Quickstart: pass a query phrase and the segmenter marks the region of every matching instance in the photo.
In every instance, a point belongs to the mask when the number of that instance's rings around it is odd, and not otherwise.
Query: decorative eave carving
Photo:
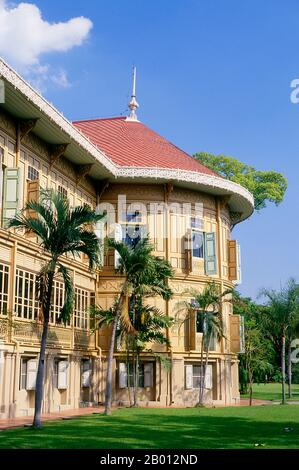
[[[87,164],[83,165],[77,165],[75,166],[76,178],[76,183],[79,184],[86,175],[88,175],[91,169],[94,164]]]
[[[18,126],[20,142],[22,142],[23,138],[27,136],[34,128],[35,127],[38,120],[38,118],[34,118],[30,119],[23,119],[21,120],[19,119],[17,124]]]
[[[97,195],[98,201],[99,201],[106,190],[109,186],[109,179],[105,179],[99,182],[98,181],[97,190]]]
[[[174,187],[173,181],[172,183],[171,181],[167,183],[164,186],[165,201],[167,202],[171,193],[172,191],[173,193]]]
[[[57,161],[65,152],[69,144],[67,143],[62,143],[64,144],[59,144],[51,145],[50,148],[50,167],[52,168],[53,166]]]
[[[240,219],[242,219],[243,214],[244,213],[240,212],[229,211],[230,216],[231,224],[232,229],[238,223]]]
[[[225,208],[228,204],[231,198],[231,195],[226,195],[228,196],[223,196],[219,197],[220,205],[220,209],[221,209]]]

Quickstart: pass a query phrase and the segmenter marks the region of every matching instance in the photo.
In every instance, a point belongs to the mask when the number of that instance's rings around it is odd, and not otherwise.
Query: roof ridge
[[[73,125],[74,123],[93,122],[103,121],[112,120],[126,120],[126,116],[119,116],[115,117],[99,118],[88,119],[76,120],[72,121]]]

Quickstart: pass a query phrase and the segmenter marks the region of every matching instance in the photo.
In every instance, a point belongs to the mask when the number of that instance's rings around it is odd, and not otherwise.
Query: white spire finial
[[[138,109],[139,105],[136,99],[136,66],[134,66],[133,69],[133,85],[131,99],[128,105],[131,111],[127,119],[137,121],[138,119],[137,120],[136,110]]]

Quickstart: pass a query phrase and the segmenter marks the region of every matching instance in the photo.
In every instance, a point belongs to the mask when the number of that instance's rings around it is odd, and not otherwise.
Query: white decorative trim
[[[116,178],[146,178],[160,180],[169,180],[181,182],[187,182],[200,185],[207,187],[220,189],[240,197],[243,206],[245,202],[246,210],[245,217],[249,216],[253,210],[254,202],[252,194],[242,186],[229,180],[215,176],[192,171],[155,167],[125,167],[117,165],[95,145],[51,104],[41,95],[36,91],[15,71],[0,58],[0,76],[4,77],[12,86],[18,90],[31,102],[75,142],[85,150]]]
[[[254,206],[254,200],[252,195],[249,191],[239,184],[226,179],[211,175],[197,172],[178,169],[161,168],[157,167],[154,168],[150,167],[118,167],[117,176],[119,177],[134,178],[144,178],[161,179],[181,181],[188,182],[219,189],[239,195],[243,198],[252,206]]]
[[[18,90],[41,111],[47,115],[47,117],[63,130],[66,134],[89,153],[105,167],[114,174],[116,169],[115,165],[109,157],[108,157],[81,132],[50,103],[29,84],[14,70],[0,58],[0,75],[8,81],[12,86]]]

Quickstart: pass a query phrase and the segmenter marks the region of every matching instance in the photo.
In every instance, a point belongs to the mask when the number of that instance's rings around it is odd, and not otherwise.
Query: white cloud
[[[36,5],[27,3],[21,3],[16,6],[9,6],[5,0],[0,0],[0,54],[10,63],[22,72],[31,75],[40,75],[40,78],[44,77],[50,70],[49,65],[40,65],[40,58],[43,54],[53,52],[65,52],[76,46],[81,46],[87,37],[92,27],[92,23],[88,18],[82,17],[73,18],[65,22],[53,23],[49,23],[42,18],[42,13]],[[61,70],[56,75],[52,75],[52,82],[64,87],[69,85],[65,71]]]

